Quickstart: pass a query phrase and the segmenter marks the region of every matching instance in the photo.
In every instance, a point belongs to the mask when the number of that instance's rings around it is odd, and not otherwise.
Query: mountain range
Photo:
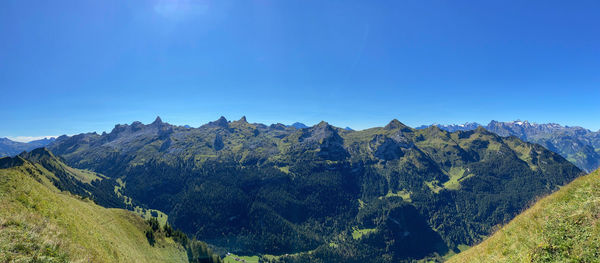
[[[596,132],[580,127],[563,126],[555,123],[544,124],[540,124],[517,120],[512,122],[504,122],[492,121],[486,126],[476,123],[467,123],[460,125],[447,125],[433,124],[441,129],[449,131],[462,131],[473,130],[480,126],[501,136],[516,136],[522,140],[539,144],[550,150],[555,152],[561,155],[585,171],[590,172],[600,167],[600,131]],[[416,129],[423,129],[432,125],[424,125]]]
[[[46,146],[55,140],[55,138],[51,137],[50,138],[46,138],[38,140],[31,141],[26,143],[24,142],[19,142],[11,140],[7,138],[0,138],[0,157],[9,156],[14,156],[24,151],[29,151],[37,148]]]
[[[102,175],[103,179],[84,187],[75,182],[62,187],[70,191],[77,191],[98,203],[108,207],[156,209],[166,213],[170,224],[190,235],[210,244],[217,253],[232,252],[239,254],[260,256],[266,262],[399,262],[426,259],[440,260],[480,241],[499,225],[509,221],[537,197],[548,194],[583,174],[581,170],[559,155],[537,144],[527,143],[515,136],[503,137],[479,127],[473,130],[449,132],[434,126],[423,129],[413,129],[394,119],[387,126],[355,131],[335,127],[325,122],[310,127],[300,128],[278,124],[267,125],[248,122],[245,117],[237,121],[229,121],[223,117],[197,128],[170,125],[157,118],[153,123],[145,125],[140,122],[116,125],[110,133],[88,133],[58,138],[47,147],[69,166]]]

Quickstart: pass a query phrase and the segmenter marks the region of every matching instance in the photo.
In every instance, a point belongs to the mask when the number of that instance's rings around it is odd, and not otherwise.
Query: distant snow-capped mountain
[[[540,124],[527,121],[518,120],[510,122],[501,122],[492,120],[488,125],[482,127],[501,136],[515,136],[523,140],[539,144],[561,155],[582,169],[590,172],[600,167],[600,131],[594,132],[584,128],[576,126],[565,126],[555,123]],[[461,125],[452,124],[448,125],[434,124],[417,127],[417,129],[423,129],[432,126],[436,126],[443,130],[452,132],[459,131],[473,130],[482,125],[475,123],[466,123]]]

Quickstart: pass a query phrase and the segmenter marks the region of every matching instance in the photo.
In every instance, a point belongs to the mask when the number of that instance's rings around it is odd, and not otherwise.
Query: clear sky
[[[0,136],[37,136],[110,131],[116,123],[150,122],[159,114],[165,122],[198,126],[223,115],[229,119],[238,119],[245,114],[250,122],[312,124],[325,120],[337,126],[359,129],[384,125],[394,117],[411,126],[434,123],[452,123],[524,120],[582,126],[594,130],[600,130],[600,1],[421,1],[336,1],[278,0],[244,1],[210,0],[196,1],[174,0],[136,1],[109,0],[97,1],[44,1],[2,0],[0,11]]]

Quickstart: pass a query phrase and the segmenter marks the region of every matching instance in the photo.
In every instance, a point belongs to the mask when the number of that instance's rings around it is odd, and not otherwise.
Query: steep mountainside
[[[61,191],[53,184],[67,178],[62,175],[55,174],[38,162],[42,158],[46,164],[52,161],[52,155],[42,149],[26,156],[0,158],[0,262],[188,262],[185,249],[170,238],[159,238],[152,247],[148,242],[145,232],[148,226],[140,217],[126,210],[103,208],[84,198]],[[82,175],[81,179],[85,182],[98,175],[89,174],[84,171],[76,171]],[[65,167],[55,159],[53,164]]]
[[[14,156],[24,151],[29,151],[38,148],[46,146],[55,140],[55,138],[47,138],[36,140],[26,143],[21,142],[13,141],[7,138],[0,138],[0,157],[9,156]]]
[[[88,198],[92,200],[96,203],[106,207],[122,208],[133,209],[137,204],[126,198],[119,192],[114,190],[120,186],[118,181],[100,174],[85,170],[81,170],[70,167],[65,164],[45,148],[38,148],[28,152],[23,152],[17,156],[34,163],[50,172],[54,175],[48,179],[53,183],[55,187],[62,191],[68,191],[84,198]]]
[[[482,128],[452,133],[433,127],[416,131],[394,119],[387,126],[358,131],[344,130],[322,122],[312,127],[300,129],[279,124],[269,125],[247,123],[245,118],[231,122],[223,118],[196,128],[169,125],[158,118],[151,124],[117,125],[110,133],[100,134],[91,133],[59,138],[49,147],[73,166],[90,169],[122,182],[123,193],[143,205],[166,212],[175,226],[218,247],[241,254],[281,255],[266,257],[274,261],[293,262],[343,261],[348,262],[395,262],[443,255],[461,245],[477,243],[498,224],[507,222],[537,196],[549,193],[580,175],[581,171],[560,156],[538,145],[523,142],[515,137],[501,137]]]
[[[522,140],[539,144],[550,150],[555,152],[561,155],[582,169],[588,172],[592,171],[600,167],[600,132],[595,132],[579,127],[562,126],[554,123],[546,124],[538,124],[525,121],[503,122],[492,121],[484,128],[501,136],[516,136]],[[451,131],[455,131],[460,130],[464,131],[476,129],[480,125],[476,123],[469,123],[462,125],[435,125],[444,130]],[[428,126],[421,126],[419,129],[430,127]]]
[[[600,251],[600,230],[598,226],[600,222],[600,170],[577,179],[557,192],[540,200],[532,207],[521,214],[482,243],[452,258],[447,262],[598,262],[598,251]]]

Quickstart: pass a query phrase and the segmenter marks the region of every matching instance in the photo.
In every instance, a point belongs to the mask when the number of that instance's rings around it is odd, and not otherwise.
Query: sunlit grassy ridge
[[[553,194],[540,200],[532,207],[521,214],[482,243],[452,258],[447,262],[600,262],[600,169],[588,175],[577,179]]]
[[[23,165],[7,169],[0,169],[0,262],[187,262],[186,252],[181,246],[169,238],[159,239],[153,247],[149,245],[144,232],[147,226],[143,219],[126,210],[118,209],[107,209],[99,206],[90,201],[56,189],[49,180],[52,174],[40,167],[24,161]]]

